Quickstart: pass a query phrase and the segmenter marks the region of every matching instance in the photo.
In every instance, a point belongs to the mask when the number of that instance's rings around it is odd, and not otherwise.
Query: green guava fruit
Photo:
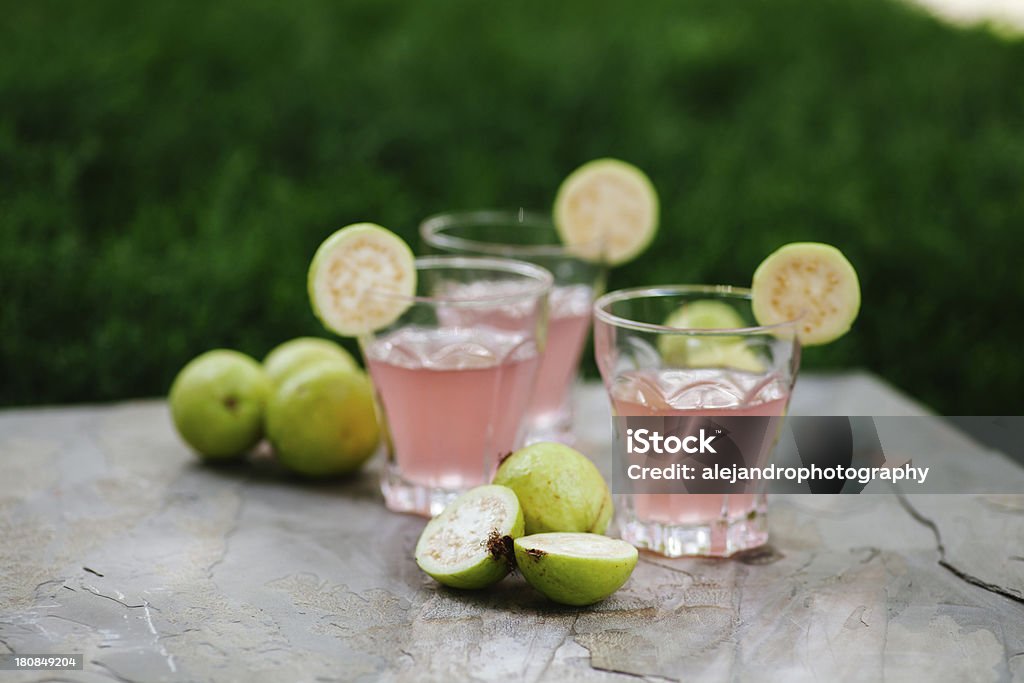
[[[265,372],[275,386],[297,371],[317,361],[335,359],[353,369],[359,367],[352,356],[341,346],[327,339],[312,337],[299,337],[283,343],[273,349],[266,357],[263,362]]]
[[[442,512],[427,524],[419,539],[415,551],[415,560],[422,570],[440,583],[452,587],[466,589],[478,589],[494,584],[508,574],[514,564],[512,542],[524,533],[524,521],[520,504],[514,492],[506,487],[486,484],[467,491],[448,504]]]
[[[222,459],[240,455],[252,448],[262,438],[264,410],[271,389],[270,382],[259,363],[247,355],[231,350],[219,349],[206,352],[192,360],[179,372],[172,385],[169,396],[169,404],[174,424],[182,438],[202,457],[210,459]]]
[[[520,571],[529,584],[555,602],[576,606],[590,605],[606,598],[620,588],[630,576],[638,560],[638,550],[627,542],[596,534],[582,533],[544,533],[517,538],[514,542],[514,553]]]
[[[723,367],[757,373],[764,372],[765,365],[744,342],[742,337],[734,335],[711,335],[663,334],[658,337],[658,348],[666,365],[672,367],[712,368]],[[743,328],[748,326],[738,312],[730,305],[723,301],[708,299],[689,302],[679,307],[663,322],[665,326],[688,330],[710,330]]]
[[[375,413],[372,386],[365,373],[335,359],[312,363],[284,380],[272,393],[267,405],[266,432],[280,462],[289,469],[307,476],[330,476],[346,474],[358,470],[374,453],[381,437]]]
[[[540,442],[525,447],[505,458],[496,472],[493,483],[509,487],[516,493],[522,506],[527,534],[556,531],[604,533],[613,514],[613,502],[607,484],[596,466],[579,452],[563,444],[551,442]]]

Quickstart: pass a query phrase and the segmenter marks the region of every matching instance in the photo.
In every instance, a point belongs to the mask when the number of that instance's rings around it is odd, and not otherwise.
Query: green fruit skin
[[[610,491],[600,472],[592,462],[574,449],[559,443],[541,442],[523,448],[506,458],[496,472],[493,483],[509,487],[516,493],[522,506],[527,534],[558,531],[604,533],[613,515],[614,507]]]
[[[265,405],[271,390],[270,382],[259,363],[252,358],[237,351],[218,349],[201,354],[186,365],[175,378],[169,394],[169,404],[175,426],[182,438],[201,456],[208,459],[223,459],[237,456],[251,449],[262,437]]]
[[[638,559],[638,554],[622,559],[600,559],[551,554],[536,555],[529,553],[522,543],[529,543],[529,535],[514,541],[514,549],[518,568],[528,583],[554,602],[574,606],[587,606],[603,600],[619,589],[629,579]]]
[[[738,336],[715,336],[661,335],[658,340],[658,348],[666,365],[673,367],[727,367],[752,372],[764,372],[764,365]],[[684,329],[725,329],[746,327],[745,323],[736,310],[724,302],[713,300],[698,300],[684,305],[670,315],[664,322],[666,326]]]
[[[467,590],[475,590],[488,587],[496,583],[508,575],[512,568],[512,558],[488,556],[483,563],[459,572],[442,574],[429,572],[420,565],[422,570],[441,584],[451,587]],[[514,540],[524,535],[524,521],[521,506],[518,506],[511,530],[507,535]]]
[[[381,436],[375,414],[372,386],[364,372],[355,370],[335,359],[311,364],[288,378],[274,390],[267,405],[266,431],[281,463],[293,471],[310,477],[343,475],[359,469],[376,451]]]
[[[358,366],[351,354],[339,345],[327,339],[312,337],[300,337],[283,343],[272,350],[263,361],[263,367],[272,384],[276,386],[293,374],[307,366],[319,361],[335,359],[355,370]]]

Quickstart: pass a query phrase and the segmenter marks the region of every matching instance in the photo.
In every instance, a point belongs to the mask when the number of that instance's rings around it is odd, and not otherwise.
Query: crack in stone
[[[57,614],[46,614],[41,616],[44,618],[51,618],[60,620],[75,624],[89,629],[94,631],[97,629],[94,625]]]
[[[238,497],[238,504],[231,523],[222,538],[223,547],[220,554],[207,568],[206,572],[208,580],[213,581],[213,574],[216,568],[220,566],[226,558],[229,548],[229,543],[234,534],[239,530],[245,501],[245,497],[242,492],[249,480],[245,480],[236,487],[235,492]]]
[[[61,578],[52,579],[41,582],[36,585],[34,592],[45,586],[58,583],[63,583],[65,579]]]
[[[658,562],[651,558],[640,555],[640,562],[668,570],[673,572],[682,574],[692,579],[696,580],[694,574],[681,568],[669,564],[665,564]]]
[[[123,606],[130,609],[143,608],[147,606],[143,603],[137,605],[129,604],[118,598],[100,593],[97,589],[84,583],[81,587],[87,592],[99,597],[107,599],[122,605]],[[149,608],[159,611],[158,609],[150,605]]]
[[[89,662],[99,667],[105,671],[110,678],[125,683],[137,683],[132,679],[125,677],[101,661],[93,659]]]
[[[5,639],[1,638],[0,639],[0,645],[4,645],[2,646],[7,649],[8,653],[13,654],[15,654],[15,650],[11,647]]]
[[[538,675],[536,680],[540,681],[553,663],[558,651],[564,646],[570,637],[575,637],[576,634],[575,629],[580,616],[578,611],[574,616],[573,620],[566,631],[561,640],[552,650],[550,655]],[[592,664],[590,668],[595,669]]]
[[[967,583],[1010,599],[1016,602],[1024,604],[1024,597],[1010,592],[1004,587],[984,581],[984,580],[967,573],[951,564],[945,557],[945,550],[938,527],[933,520],[927,518],[911,505],[903,492],[897,492],[897,499],[903,509],[914,519],[931,530],[935,539],[937,551],[939,555],[938,564],[958,578]]]

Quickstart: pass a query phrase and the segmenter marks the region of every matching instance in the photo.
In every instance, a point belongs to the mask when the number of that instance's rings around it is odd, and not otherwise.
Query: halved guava
[[[550,599],[563,604],[581,606],[595,603],[606,598],[620,588],[630,576],[638,560],[638,550],[627,542],[597,534],[556,532],[530,535],[514,540],[516,563],[527,582]]]
[[[512,541],[524,533],[523,513],[515,493],[505,486],[485,485],[469,490],[455,499],[436,517],[428,523],[420,537],[415,550],[415,560],[423,571],[444,585],[465,589],[479,589],[495,583],[508,574],[514,563]]]

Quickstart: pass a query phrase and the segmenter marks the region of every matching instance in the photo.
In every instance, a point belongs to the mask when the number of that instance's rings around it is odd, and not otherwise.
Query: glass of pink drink
[[[375,388],[379,418],[384,429],[387,460],[382,476],[382,489],[388,509],[434,516],[458,493],[489,481],[501,456],[522,445],[522,427],[544,346],[552,275],[534,264],[506,259],[434,256],[417,258],[417,295],[408,299],[408,309],[390,326],[359,338],[360,346]],[[370,290],[368,296],[395,296]]]
[[[775,442],[799,367],[800,349],[794,333],[796,321],[768,327],[758,326],[751,311],[749,290],[724,286],[679,285],[622,290],[607,294],[595,302],[595,355],[615,415],[624,416],[756,416],[781,418],[769,422],[769,437],[755,459],[758,466],[765,463]],[[672,557],[690,555],[722,557],[767,543],[766,496],[762,493],[716,494],[644,493],[620,496],[618,520],[621,536],[635,545]],[[703,311],[690,318],[701,325],[687,326],[687,315],[679,311]]]
[[[486,210],[445,213],[429,217],[420,226],[421,237],[431,252],[493,256],[527,261],[546,268],[554,275],[554,285],[550,297],[550,309],[546,347],[542,355],[535,388],[527,410],[526,442],[551,441],[572,442],[572,390],[590,326],[592,302],[603,286],[604,266],[579,257],[580,250],[574,250],[562,244],[550,217],[523,211]]]

